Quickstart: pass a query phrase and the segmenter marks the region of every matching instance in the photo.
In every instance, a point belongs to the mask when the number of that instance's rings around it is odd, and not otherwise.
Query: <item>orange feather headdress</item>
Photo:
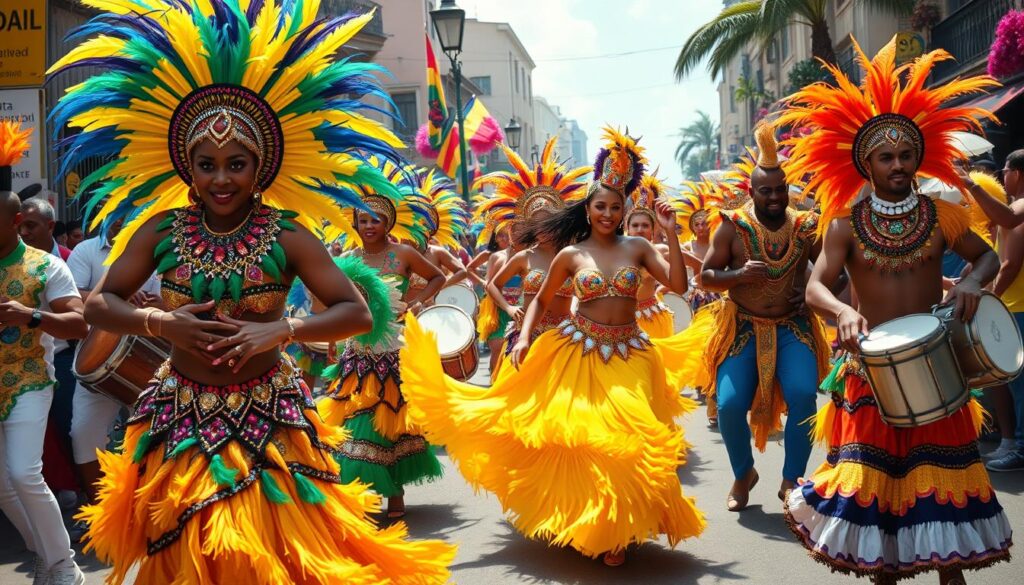
[[[716,219],[719,214],[715,212],[725,207],[728,201],[735,199],[730,192],[730,188],[723,184],[716,184],[706,179],[699,182],[688,181],[684,183],[683,188],[677,197],[669,197],[668,201],[676,214],[677,222],[681,227],[680,241],[687,241],[695,237],[693,226],[695,221],[702,219],[708,220],[710,226],[715,227],[721,221]]]
[[[800,128],[807,131],[792,140],[791,164],[798,166],[808,179],[804,189],[821,205],[822,219],[819,225],[824,229],[833,218],[844,216],[870,177],[866,163],[868,155],[881,144],[907,142],[918,150],[920,163],[918,173],[957,186],[962,184],[952,163],[961,156],[950,140],[950,133],[957,131],[981,132],[979,118],[994,116],[981,108],[965,106],[943,107],[951,100],[963,95],[983,92],[999,85],[992,77],[982,76],[955,80],[944,85],[928,88],[925,84],[935,64],[952,58],[945,50],[932,51],[905,65],[896,66],[896,41],[895,37],[870,61],[854,39],[853,45],[858,62],[865,72],[864,81],[858,87],[838,67],[823,64],[836,80],[835,86],[821,81],[806,87],[787,98],[788,107],[777,120],[778,124]]]
[[[652,173],[646,174],[642,177],[639,185],[632,193],[629,197],[632,206],[626,215],[625,221],[627,226],[632,215],[640,213],[648,216],[651,220],[652,226],[656,228],[658,224],[656,214],[654,210],[655,203],[666,191],[666,187],[662,181],[657,178],[658,168]]]
[[[591,191],[599,185],[621,194],[624,198],[628,198],[639,186],[644,173],[644,167],[647,161],[644,155],[644,149],[638,145],[638,140],[631,137],[626,133],[622,133],[610,126],[605,126],[603,137],[605,144],[599,151],[594,164],[594,176]]]
[[[11,191],[12,167],[18,164],[29,149],[29,138],[32,132],[32,128],[21,130],[20,123],[9,121],[0,121],[0,191]]]
[[[488,241],[492,235],[508,227],[516,220],[528,220],[533,213],[544,208],[561,209],[571,202],[583,198],[585,183],[580,180],[592,170],[589,166],[568,169],[556,160],[554,150],[557,143],[557,135],[547,141],[537,166],[531,169],[514,151],[499,143],[512,167],[513,171],[498,171],[479,178],[474,185],[474,190],[489,184],[496,188],[492,195],[478,197],[474,220],[485,223],[477,242],[482,245]]]

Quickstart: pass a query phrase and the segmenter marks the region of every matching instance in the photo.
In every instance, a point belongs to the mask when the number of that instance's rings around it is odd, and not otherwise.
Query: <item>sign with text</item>
[[[22,87],[41,86],[44,82],[46,66],[46,23],[47,11],[46,0],[0,0],[0,87]]]
[[[44,133],[45,127],[43,112],[43,89],[0,89],[0,120],[13,120],[21,123],[21,129],[33,128],[30,138],[30,149],[20,163],[12,168],[12,188],[16,192],[36,184],[45,190],[48,186],[46,177]]]

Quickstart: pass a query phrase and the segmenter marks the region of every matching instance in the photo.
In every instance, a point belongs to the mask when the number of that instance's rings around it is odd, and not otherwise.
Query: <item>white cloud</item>
[[[467,15],[482,20],[510,23],[537,65],[533,75],[535,95],[542,96],[560,107],[565,116],[576,119],[588,135],[591,155],[598,149],[602,125],[628,126],[632,135],[641,136],[653,166],[661,166],[661,176],[676,186],[681,180],[681,172],[673,159],[678,129],[696,118],[695,110],[700,109],[719,119],[719,102],[715,85],[707,74],[702,72],[677,85],[672,75],[677,49],[650,51],[637,54],[599,59],[549,61],[568,57],[602,55],[682,45],[688,35],[720,10],[719,2],[681,2],[677,0],[633,0],[627,4],[612,0],[459,0]]]

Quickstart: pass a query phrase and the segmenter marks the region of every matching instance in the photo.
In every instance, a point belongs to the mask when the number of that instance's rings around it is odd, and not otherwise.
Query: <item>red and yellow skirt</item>
[[[122,453],[99,453],[102,476],[97,504],[84,507],[79,517],[89,524],[87,549],[114,566],[108,582],[121,584],[132,567],[138,563],[137,583],[207,583],[400,584],[446,583],[455,548],[440,541],[409,542],[402,523],[380,530],[368,515],[380,511],[380,500],[362,484],[342,482],[333,452],[346,438],[344,431],[324,425],[315,411],[306,385],[286,360],[261,377],[228,387],[210,387],[188,380],[166,363],[159,369],[151,386],[141,395],[128,422]]]
[[[976,447],[983,416],[981,407],[973,400],[952,416],[920,427],[900,428],[890,426],[880,418],[874,395],[854,360],[839,365],[824,383],[834,398],[817,415],[815,435],[830,447],[826,460],[805,484],[792,491],[786,505],[786,521],[813,557],[836,571],[864,576],[885,574],[899,579],[939,568],[978,569],[1009,558],[1011,530]]]

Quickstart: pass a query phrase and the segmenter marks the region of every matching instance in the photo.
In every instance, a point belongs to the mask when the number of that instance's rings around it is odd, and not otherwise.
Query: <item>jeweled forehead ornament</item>
[[[546,185],[537,185],[526,190],[525,194],[521,198],[517,204],[518,209],[516,211],[517,216],[528,220],[536,212],[543,209],[550,209],[555,210],[565,208],[565,203],[553,187]]]
[[[193,122],[187,134],[187,152],[191,154],[194,148],[204,140],[210,140],[218,149],[222,149],[232,141],[236,141],[256,156],[258,161],[262,161],[264,154],[264,146],[263,141],[255,121],[243,112],[237,109],[222,105],[213,107],[197,116]]]
[[[870,169],[867,163],[868,158],[873,151],[884,145],[895,147],[904,142],[910,145],[915,149],[919,162],[924,156],[924,137],[922,132],[913,120],[900,114],[887,113],[870,118],[858,131],[854,140],[852,152],[855,167],[861,176],[870,180],[871,176]]]

